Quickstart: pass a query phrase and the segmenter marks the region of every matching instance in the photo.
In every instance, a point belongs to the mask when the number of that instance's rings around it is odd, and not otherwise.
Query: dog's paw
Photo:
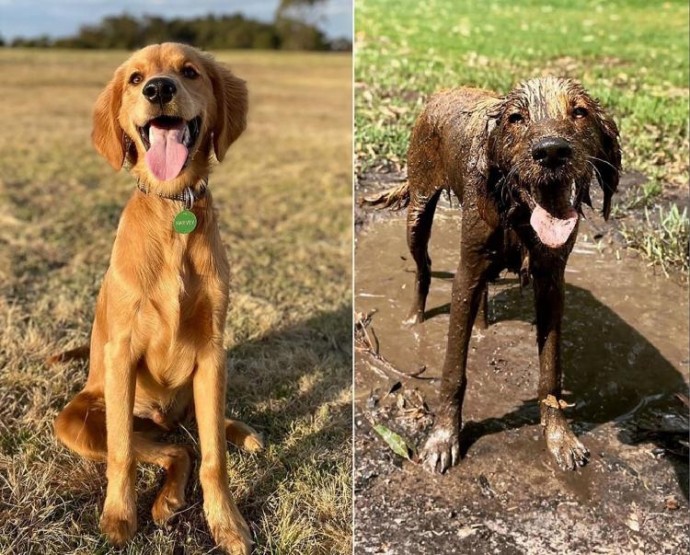
[[[579,440],[572,431],[564,417],[559,417],[547,419],[544,431],[547,447],[550,452],[561,469],[566,470],[574,470],[585,465],[588,461],[589,453],[587,449]]]
[[[265,446],[264,441],[261,435],[257,433],[253,433],[246,437],[242,446],[247,452],[254,453],[263,450]]]
[[[251,552],[253,542],[252,542],[249,529],[246,523],[236,510],[231,518],[230,514],[222,516],[213,517],[207,514],[207,519],[210,531],[217,545],[229,555],[249,555]]]
[[[226,438],[230,443],[247,451],[253,453],[263,450],[265,445],[262,436],[250,426],[242,422],[236,420],[226,419],[225,422]]]
[[[167,448],[171,462],[168,463],[166,480],[161,490],[156,498],[152,507],[152,516],[155,523],[160,526],[166,523],[174,514],[185,506],[185,489],[189,476],[191,468],[191,462],[189,451],[185,448],[173,447],[171,446]]]
[[[175,495],[173,492],[164,491],[159,494],[154,503],[152,509],[152,516],[155,523],[159,526],[163,526],[174,514],[185,506],[185,499]]]
[[[459,425],[435,424],[420,453],[419,458],[425,470],[432,473],[437,472],[442,474],[452,466],[456,465],[459,461],[460,456],[459,435]]]
[[[136,531],[137,526],[136,519],[136,513],[134,509],[128,510],[118,510],[114,508],[110,508],[105,506],[100,521],[100,529],[110,543],[116,546],[121,546],[133,537]]]

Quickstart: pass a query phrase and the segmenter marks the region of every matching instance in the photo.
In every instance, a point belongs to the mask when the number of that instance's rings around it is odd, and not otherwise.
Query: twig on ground
[[[379,353],[380,343],[371,324],[373,316],[377,311],[373,310],[368,313],[355,312],[355,345],[358,350],[363,352],[371,357],[376,364],[385,371],[396,375],[405,379],[432,380],[435,378],[420,376],[427,370],[425,365],[415,371],[410,373],[399,370],[384,357]],[[375,368],[372,364],[368,363],[371,368]],[[381,376],[381,372],[376,372]]]

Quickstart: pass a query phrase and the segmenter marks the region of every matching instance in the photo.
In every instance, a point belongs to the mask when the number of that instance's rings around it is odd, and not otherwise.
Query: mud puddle
[[[522,291],[510,273],[490,287],[489,329],[474,330],[470,348],[461,463],[444,476],[429,476],[419,467],[393,454],[370,426],[381,422],[419,447],[431,422],[446,343],[451,286],[458,259],[460,222],[457,209],[441,208],[435,220],[430,247],[433,275],[425,323],[412,327],[401,324],[411,304],[414,264],[406,248],[404,214],[368,222],[358,236],[356,255],[356,311],[373,314],[370,330],[382,356],[401,372],[416,373],[426,367],[416,380],[388,371],[360,349],[356,354],[356,553],[427,553],[677,553],[689,550],[687,408],[675,393],[687,394],[688,354],[688,291],[662,276],[657,276],[638,259],[617,258],[584,238],[600,234],[597,223],[583,225],[566,274],[566,309],[563,327],[564,397],[577,405],[568,411],[575,429],[592,453],[589,465],[577,472],[563,473],[549,458],[541,435],[536,398],[538,365],[531,286]]]

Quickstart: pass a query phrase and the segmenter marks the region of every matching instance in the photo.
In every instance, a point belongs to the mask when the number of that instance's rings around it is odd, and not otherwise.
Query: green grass
[[[268,443],[265,452],[252,456],[231,448],[228,464],[231,490],[256,539],[255,553],[351,553],[351,57],[335,55],[228,52],[217,55],[248,81],[250,92],[249,127],[210,178],[233,275],[226,336],[229,366],[227,413],[260,429]],[[88,341],[96,295],[107,264],[120,212],[135,184],[126,172],[115,173],[90,145],[90,115],[96,96],[128,53],[122,52],[37,51],[0,49],[0,68],[4,76],[0,142],[0,540],[0,554],[110,552],[97,528],[105,487],[105,465],[84,461],[56,443],[51,430],[54,416],[85,383],[86,366],[78,363],[47,368],[41,363],[45,356]],[[154,527],[149,510],[163,477],[155,467],[140,464],[137,483],[139,531],[124,553],[207,553],[214,547],[202,515],[200,490],[195,471],[188,492],[188,505],[167,530]],[[173,439],[196,446],[196,433],[175,435]]]
[[[485,3],[462,0],[431,0],[423,2],[384,0],[363,0],[357,3],[355,80],[356,131],[355,140],[357,170],[361,172],[380,167],[404,168],[411,125],[430,94],[440,89],[468,85],[506,92],[522,80],[546,74],[576,78],[613,113],[620,126],[624,171],[642,172],[651,182],[646,189],[632,190],[623,201],[627,205],[638,199],[635,208],[651,205],[667,193],[688,194],[688,82],[689,50],[688,5],[686,1],[648,2],[640,0],[528,1],[493,0]]]
[[[681,1],[660,3],[592,0],[574,3],[563,0],[548,2],[514,2],[498,0],[479,6],[475,1],[433,0],[424,3],[362,0],[356,13],[356,75],[357,152],[362,162],[373,163],[378,159],[403,160],[411,123],[427,95],[439,89],[462,85],[478,86],[506,92],[518,81],[545,73],[576,77],[616,115],[621,124],[626,164],[631,169],[646,169],[648,164],[658,165],[662,160],[654,159],[659,146],[677,147],[687,140],[688,66],[688,5]],[[645,125],[654,128],[643,133]]]
[[[622,232],[629,244],[634,245],[653,263],[659,265],[665,274],[669,276],[669,270],[680,269],[684,274],[688,274],[688,245],[687,238],[690,231],[690,221],[686,208],[680,211],[677,205],[673,204],[668,210],[660,206],[652,211],[645,208],[645,221],[648,229],[644,230],[638,226],[628,226],[623,224]]]

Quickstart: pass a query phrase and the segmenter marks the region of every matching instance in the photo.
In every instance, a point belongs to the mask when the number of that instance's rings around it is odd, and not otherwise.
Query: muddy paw
[[[121,546],[134,536],[137,527],[136,520],[136,514],[134,510],[130,511],[119,511],[104,508],[100,521],[100,528],[102,532],[107,538],[109,542],[116,546]]]
[[[589,455],[589,451],[578,439],[572,431],[564,418],[550,420],[547,424],[544,430],[547,446],[560,468],[564,470],[574,470],[578,467],[582,467],[587,463]]]
[[[419,457],[424,469],[431,473],[438,472],[442,474],[452,466],[456,465],[459,460],[459,440],[458,425],[435,425],[434,426],[421,451]]]

